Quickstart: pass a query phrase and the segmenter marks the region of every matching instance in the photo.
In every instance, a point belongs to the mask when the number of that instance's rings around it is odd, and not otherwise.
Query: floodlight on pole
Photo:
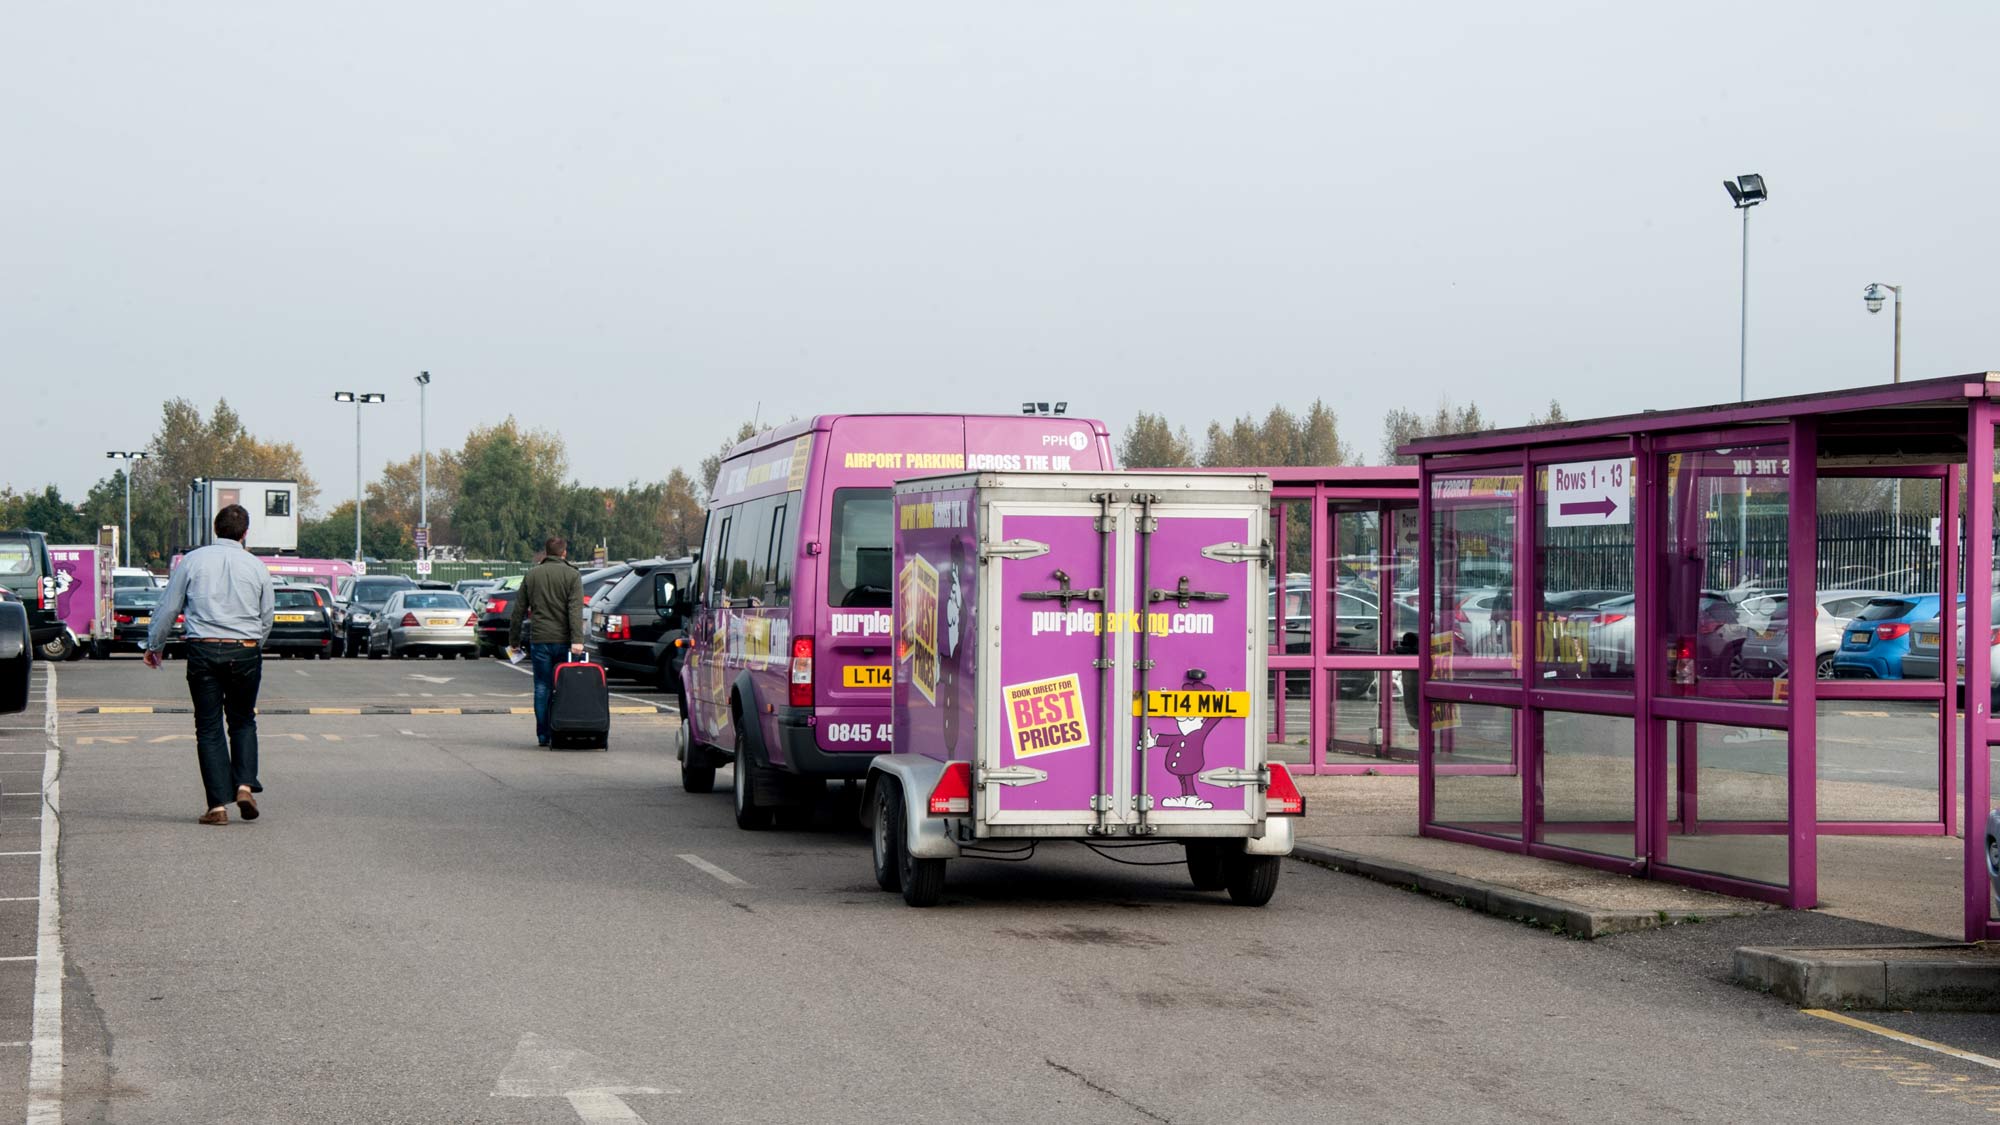
[[[1768,199],[1768,192],[1762,176],[1758,174],[1743,174],[1733,181],[1725,179],[1724,186],[1732,200],[1733,207],[1743,213],[1741,296],[1739,346],[1739,401],[1747,400],[1747,249],[1749,209]]]
[[[428,371],[422,371],[414,378],[420,389],[420,443],[419,528],[423,529],[424,543],[418,555],[423,558],[429,558],[429,543],[427,509],[427,390],[432,378]]]
[[[342,403],[354,403],[356,407],[356,475],[354,560],[358,563],[362,557],[362,506],[363,502],[362,471],[361,405],[385,403],[387,395],[380,393],[360,393],[348,391],[336,391],[333,395],[334,401]]]
[[[107,459],[117,459],[126,462],[123,471],[124,480],[125,504],[123,565],[129,567],[131,563],[131,462],[148,459],[151,455],[146,451],[107,451],[106,455]]]
[[[1894,327],[1893,382],[1900,383],[1902,321],[1901,306],[1902,286],[1883,283],[1871,283],[1864,290],[1864,300],[1869,313],[1880,313],[1886,298],[1894,301]],[[1891,294],[1890,298],[1883,297],[1884,290]]]

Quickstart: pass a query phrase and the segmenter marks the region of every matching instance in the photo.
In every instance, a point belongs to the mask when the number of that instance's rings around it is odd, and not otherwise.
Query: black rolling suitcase
[[[608,688],[602,667],[594,664],[578,662],[557,665],[549,708],[550,745],[552,749],[607,749],[610,717]]]

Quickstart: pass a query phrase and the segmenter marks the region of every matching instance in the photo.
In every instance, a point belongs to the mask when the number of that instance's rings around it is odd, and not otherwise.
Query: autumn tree
[[[1415,458],[1398,454],[1400,446],[1421,438],[1482,431],[1491,428],[1474,402],[1458,408],[1449,398],[1442,398],[1433,412],[1427,415],[1400,409],[1392,410],[1384,416],[1381,454],[1384,464],[1415,464]],[[1559,416],[1561,407],[1552,401],[1551,407]]]
[[[1194,466],[1196,461],[1193,443],[1185,426],[1175,429],[1164,416],[1141,411],[1136,417],[1119,446],[1118,465],[1128,468],[1181,468]]]
[[[1316,399],[1302,416],[1293,413],[1282,405],[1274,406],[1260,423],[1247,413],[1226,426],[1219,421],[1209,423],[1201,464],[1208,467],[1297,466],[1338,466],[1354,461],[1354,454],[1340,440],[1337,414],[1321,400]]]
[[[703,498],[712,497],[722,462],[734,447],[759,433],[760,429],[754,421],[746,421],[738,427],[733,438],[727,439],[722,443],[715,454],[703,458],[700,464]]]

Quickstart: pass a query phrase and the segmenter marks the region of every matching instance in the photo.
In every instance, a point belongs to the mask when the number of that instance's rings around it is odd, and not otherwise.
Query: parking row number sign
[[[1632,461],[1628,459],[1607,460],[1551,464],[1547,470],[1546,527],[1614,526],[1631,524],[1632,488]]]

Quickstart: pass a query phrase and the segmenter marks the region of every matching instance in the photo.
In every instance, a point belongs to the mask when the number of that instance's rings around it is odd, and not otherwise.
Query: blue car
[[[1833,673],[1836,678],[1895,680],[1903,678],[1903,659],[1910,651],[1913,631],[1917,623],[1938,619],[1941,598],[1935,594],[1905,594],[1878,597],[1870,600],[1846,626],[1833,662]]]

